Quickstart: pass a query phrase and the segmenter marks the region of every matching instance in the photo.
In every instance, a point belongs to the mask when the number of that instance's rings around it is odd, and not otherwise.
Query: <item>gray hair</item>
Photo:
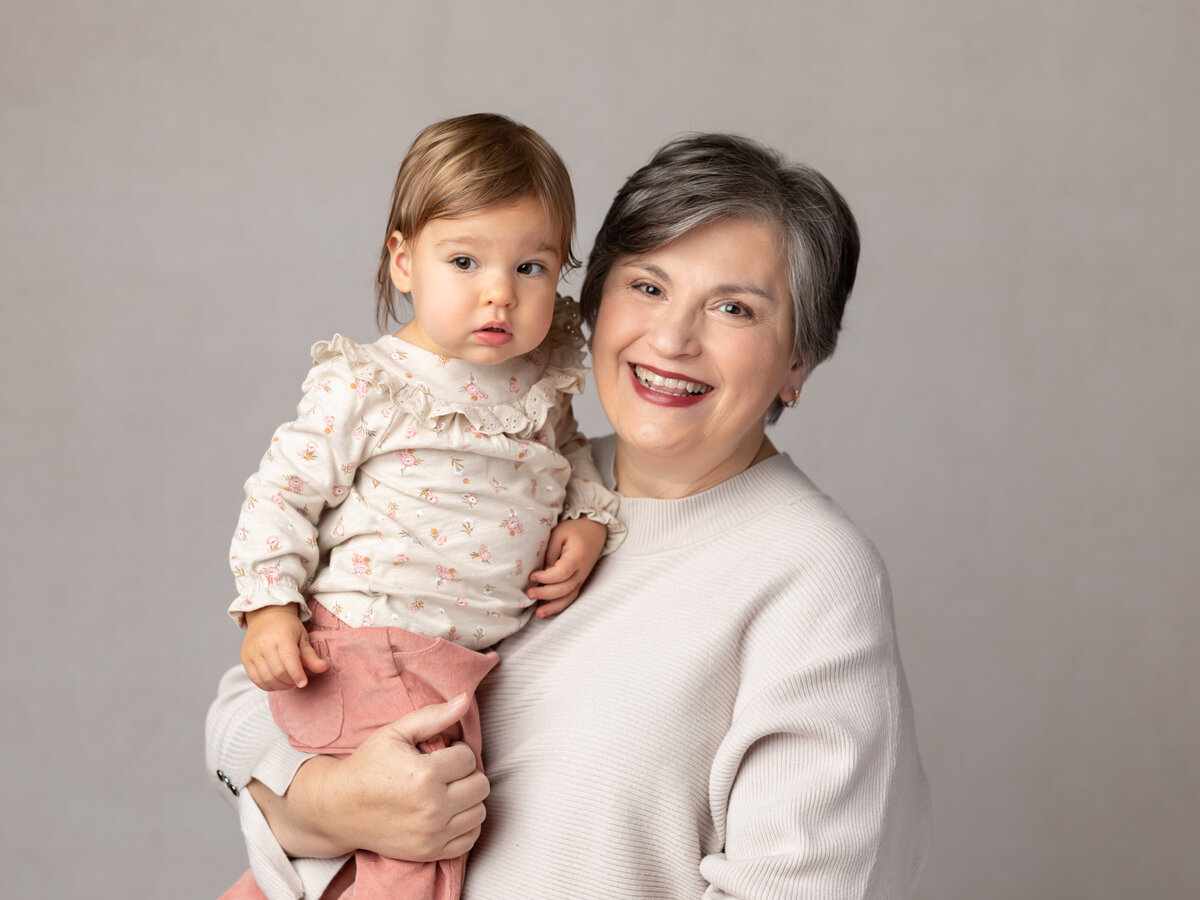
[[[581,312],[589,328],[594,328],[607,276],[616,256],[651,252],[699,226],[720,220],[741,220],[778,227],[785,248],[793,308],[794,349],[797,359],[809,370],[828,358],[835,350],[845,305],[854,285],[860,245],[857,223],[843,197],[823,175],[806,165],[789,163],[778,153],[750,139],[730,134],[696,134],[679,138],[665,144],[648,163],[633,174],[617,194],[595,239],[581,291]],[[766,414],[766,422],[775,422],[783,408],[777,397]]]

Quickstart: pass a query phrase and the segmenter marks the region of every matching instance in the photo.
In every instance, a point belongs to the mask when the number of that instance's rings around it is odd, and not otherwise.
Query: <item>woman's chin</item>
[[[660,421],[646,421],[632,425],[627,424],[622,428],[617,428],[617,438],[626,451],[635,453],[647,461],[660,461],[664,463],[695,456],[696,450],[702,445],[698,436],[683,432],[677,427],[669,427],[668,423]]]

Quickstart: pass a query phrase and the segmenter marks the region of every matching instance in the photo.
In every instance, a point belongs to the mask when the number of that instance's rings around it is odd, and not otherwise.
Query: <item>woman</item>
[[[500,646],[501,662],[481,691],[488,779],[462,744],[424,757],[412,745],[451,724],[463,710],[452,704],[423,710],[382,729],[345,761],[295,754],[272,726],[261,695],[231,671],[209,719],[210,767],[239,792],[238,802],[256,876],[270,896],[319,896],[342,861],[292,857],[333,857],[357,846],[409,860],[454,856],[476,841],[490,781],[487,821],[468,865],[465,897],[904,897],[912,890],[927,850],[928,800],[894,635],[886,570],[871,544],[765,436],[764,425],[794,403],[808,374],[833,351],[859,254],[856,224],[841,197],[823,177],[740,137],[703,135],[671,142],[629,180],[615,199],[592,251],[580,301],[590,326],[596,387],[615,434],[596,443],[597,463],[620,494],[627,542],[598,566],[579,601],[557,618],[538,621]]]

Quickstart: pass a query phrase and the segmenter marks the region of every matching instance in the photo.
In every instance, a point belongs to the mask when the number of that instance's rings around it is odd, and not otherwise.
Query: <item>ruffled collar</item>
[[[533,437],[545,422],[550,410],[561,404],[563,395],[581,394],[585,384],[584,343],[577,304],[571,298],[558,298],[550,331],[542,344],[527,354],[490,367],[436,354],[389,334],[370,345],[361,345],[340,335],[312,347],[314,362],[319,363],[341,356],[350,364],[356,377],[365,380],[373,390],[388,392],[396,405],[439,430],[457,416],[464,417],[470,428],[486,435],[505,433],[522,438]]]

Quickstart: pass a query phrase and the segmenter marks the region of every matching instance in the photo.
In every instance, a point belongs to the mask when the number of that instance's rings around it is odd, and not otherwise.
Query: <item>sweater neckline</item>
[[[820,496],[821,492],[801,471],[786,453],[780,452],[707,490],[684,498],[670,499],[627,497],[616,492],[620,502],[618,517],[628,530],[620,553],[626,555],[652,553],[707,539],[730,531],[779,507],[809,496]],[[606,485],[613,490],[613,464],[615,453],[615,441],[611,435],[593,441],[593,450],[598,468]]]

